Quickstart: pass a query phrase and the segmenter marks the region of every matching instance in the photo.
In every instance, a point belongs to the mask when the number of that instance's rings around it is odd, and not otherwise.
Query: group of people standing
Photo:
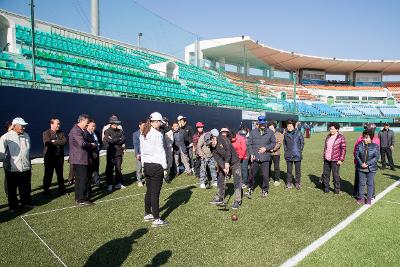
[[[233,178],[234,190],[234,201],[231,209],[238,209],[242,203],[242,190],[246,190],[245,194],[251,199],[258,183],[257,178],[261,173],[261,197],[266,198],[269,193],[270,177],[276,186],[280,186],[280,151],[283,146],[287,170],[285,188],[301,190],[301,164],[303,157],[304,139],[296,121],[287,120],[279,130],[275,121],[267,121],[265,116],[259,116],[255,128],[250,130],[242,126],[236,133],[226,128],[204,131],[205,123],[196,122],[196,131],[189,125],[186,117],[179,115],[176,121],[171,123],[158,112],[154,112],[145,120],[139,122],[139,129],[132,135],[135,154],[138,186],[146,185],[144,221],[151,221],[154,228],[169,224],[159,217],[159,196],[163,181],[170,182],[172,178],[182,172],[198,177],[201,189],[217,187],[216,197],[209,203],[226,207],[225,199],[226,183],[228,179]],[[65,144],[69,144],[70,183],[75,183],[75,199],[78,205],[94,205],[90,200],[91,182],[100,187],[99,162],[101,148],[107,151],[106,182],[109,193],[115,189],[123,189],[121,168],[126,142],[126,138],[120,121],[116,115],[112,115],[101,133],[96,129],[96,122],[85,114],[81,114],[67,136],[60,129],[60,120],[54,117],[50,121],[50,128],[43,132],[44,162],[43,190],[45,195],[51,195],[50,187],[54,169],[57,177],[59,195],[66,194],[63,173]],[[21,204],[29,208],[34,207],[31,198],[31,164],[29,156],[30,139],[25,130],[27,123],[21,118],[15,118],[7,127],[7,132],[0,138],[0,160],[3,161],[5,173],[5,186],[11,212],[18,208],[17,189],[19,190]],[[354,194],[359,204],[371,204],[374,194],[374,177],[377,171],[378,158],[382,155],[382,168],[386,168],[386,155],[389,161],[390,168],[394,170],[392,153],[394,146],[394,134],[387,123],[376,137],[374,124],[368,124],[354,146],[355,170]],[[330,192],[330,174],[332,173],[335,194],[340,194],[340,169],[346,157],[346,139],[339,131],[340,127],[338,123],[330,123],[323,151],[323,171],[321,180],[325,194]],[[364,198],[364,188],[367,184],[367,199]]]
[[[68,160],[70,165],[69,184],[75,184],[75,199],[78,205],[94,205],[89,196],[92,180],[96,185],[100,186],[99,164],[101,148],[107,149],[107,161],[106,172],[108,191],[125,188],[122,184],[122,174],[121,170],[122,158],[124,151],[125,138],[118,116],[112,115],[108,123],[103,130],[103,137],[96,129],[96,122],[85,114],[81,114],[67,136],[60,128],[62,122],[57,118],[50,118],[50,128],[45,130],[42,135],[44,148],[43,155],[44,168],[43,185],[43,195],[51,196],[50,188],[54,171],[56,172],[58,188],[58,193],[62,195],[66,194],[64,175],[65,145],[69,143],[69,156]],[[7,123],[6,133],[0,138],[0,159],[3,163],[5,174],[5,191],[8,197],[9,209],[12,213],[18,208],[17,189],[20,195],[21,206],[30,208],[34,207],[31,197],[31,170],[30,151],[31,141],[29,135],[25,130],[28,124],[23,118],[17,117],[11,123]]]

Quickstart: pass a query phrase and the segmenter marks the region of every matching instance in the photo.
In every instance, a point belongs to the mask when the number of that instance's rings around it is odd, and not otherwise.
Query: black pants
[[[75,178],[75,200],[79,202],[86,201],[90,200],[89,199],[89,192],[90,180],[88,174],[88,166],[86,165],[82,165],[74,164],[73,167]]]
[[[387,157],[389,162],[389,166],[392,168],[394,168],[394,164],[392,155],[392,151],[389,146],[389,148],[382,148],[380,149],[381,157],[382,167],[385,168],[386,166],[386,155]]]
[[[55,170],[57,178],[58,187],[59,193],[64,194],[65,192],[64,178],[63,175],[64,157],[62,156],[53,156],[44,159],[44,171],[43,184],[43,188],[45,193],[49,193],[52,179],[54,171]]]
[[[332,161],[324,160],[323,171],[323,175],[322,173],[323,178],[324,186],[325,191],[329,191],[330,185],[330,173],[332,172],[333,179],[335,192],[341,191],[340,190],[341,181],[339,173],[340,169],[340,165],[338,165],[336,161]]]
[[[201,158],[198,156],[197,155],[194,159],[194,173],[197,178],[200,178],[200,174]]]
[[[274,181],[279,181],[280,179],[280,155],[273,155],[272,154],[271,159],[269,166],[269,173],[271,177],[272,175],[271,168],[273,162],[274,168],[274,178],[273,176]]]
[[[262,190],[266,192],[268,192],[269,188],[269,166],[270,162],[269,161],[257,162],[259,161],[255,161],[252,163],[251,172],[252,172],[250,184],[250,188],[254,189],[255,185],[256,185],[256,181],[255,181],[259,170],[261,169],[262,177],[263,177]]]
[[[20,197],[20,201],[22,205],[28,204],[26,205],[32,204],[31,197],[30,192],[31,194],[31,170],[21,172],[6,172],[6,176],[8,188],[8,198],[9,208],[14,210],[18,207],[17,190],[18,189]]]
[[[69,171],[68,180],[71,184],[72,183],[75,181],[75,177],[73,164],[69,163]]]
[[[107,184],[109,185],[113,185],[113,178],[114,168],[115,170],[115,184],[118,184],[122,182],[122,173],[121,169],[122,161],[122,156],[108,156],[107,154],[106,176]]]
[[[145,214],[153,214],[154,219],[159,219],[159,198],[164,176],[164,170],[160,164],[152,163],[144,163],[143,169],[146,182],[147,191],[146,192],[144,202],[145,200]]]
[[[99,166],[100,162],[99,159],[99,155],[96,156],[98,157],[94,157],[89,160],[88,171],[88,175],[89,179],[92,179],[93,175],[94,172],[99,173]]]
[[[292,184],[293,178],[293,164],[295,167],[295,182],[296,184],[300,184],[301,176],[301,161],[286,161],[287,165],[287,184]]]

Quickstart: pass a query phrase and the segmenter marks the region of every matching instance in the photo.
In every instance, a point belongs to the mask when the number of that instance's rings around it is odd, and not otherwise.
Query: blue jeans
[[[363,197],[365,193],[364,188],[366,184],[367,186],[367,198],[372,198],[374,191],[374,179],[376,172],[363,172],[359,171],[358,173],[359,177],[359,198],[361,198]]]

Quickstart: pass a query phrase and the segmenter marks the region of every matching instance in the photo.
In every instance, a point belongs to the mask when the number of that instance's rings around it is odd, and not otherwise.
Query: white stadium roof
[[[387,75],[400,75],[400,60],[370,60],[348,59],[343,59],[328,57],[320,57],[291,52],[273,48],[253,40],[248,36],[243,37],[225,38],[200,41],[199,48],[203,58],[213,59],[217,60],[224,58],[226,64],[243,64],[243,53],[245,47],[246,62],[252,67],[259,68],[264,68],[268,65],[273,67],[278,70],[289,71],[296,71],[300,69],[317,69],[324,70],[328,73],[337,74],[347,74],[356,71],[363,71],[382,72]],[[186,52],[194,51],[195,43],[186,47]]]

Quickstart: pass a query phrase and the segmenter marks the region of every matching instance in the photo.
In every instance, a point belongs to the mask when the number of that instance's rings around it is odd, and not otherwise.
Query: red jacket
[[[231,140],[232,144],[240,159],[246,159],[247,157],[246,158],[247,151],[246,138],[238,134],[236,134],[236,136]]]
[[[345,160],[346,150],[346,143],[345,138],[342,134],[338,133],[336,138],[333,144],[332,148],[331,161],[343,161]],[[325,154],[327,147],[327,143],[330,137],[329,133],[325,140],[324,150],[323,157],[325,160]]]

